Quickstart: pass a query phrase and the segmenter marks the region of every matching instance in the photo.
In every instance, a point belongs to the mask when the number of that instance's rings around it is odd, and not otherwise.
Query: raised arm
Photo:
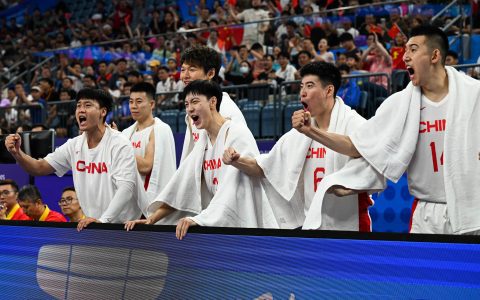
[[[233,148],[229,147],[225,151],[222,159],[225,165],[231,165],[236,168],[250,176],[257,177],[265,177],[263,170],[257,163],[255,159],[248,157],[241,157],[239,153]]]
[[[6,138],[5,143],[6,148],[11,154],[15,159],[20,166],[29,174],[33,176],[42,176],[50,174],[54,172],[55,170],[46,160],[42,159],[35,159],[30,156],[26,154],[20,149],[21,143],[21,138],[19,134],[11,134]]]

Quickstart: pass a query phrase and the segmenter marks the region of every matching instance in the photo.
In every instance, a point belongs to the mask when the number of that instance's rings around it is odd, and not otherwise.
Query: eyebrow
[[[309,83],[314,84],[316,83],[313,81],[307,81],[309,82],[302,83],[300,84],[306,85],[307,84],[311,84]]]
[[[130,97],[130,100],[142,100],[144,99],[140,97],[134,98]]]

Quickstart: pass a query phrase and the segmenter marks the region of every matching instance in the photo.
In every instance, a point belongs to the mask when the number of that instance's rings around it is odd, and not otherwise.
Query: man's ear
[[[439,49],[434,49],[431,56],[431,62],[435,64],[439,62],[440,60],[441,62],[442,57],[441,53]]]
[[[214,70],[213,68],[209,70],[206,75],[207,75],[208,80],[212,80],[215,76],[215,68]]]

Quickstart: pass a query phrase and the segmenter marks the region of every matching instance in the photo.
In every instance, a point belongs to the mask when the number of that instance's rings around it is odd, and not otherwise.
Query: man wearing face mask
[[[230,6],[229,12],[232,17],[237,21],[242,20],[245,22],[252,22],[261,20],[269,18],[268,11],[263,9],[261,4],[261,0],[252,0],[251,3],[252,8],[246,9],[243,12],[236,14],[232,6]],[[264,41],[264,34],[269,28],[269,22],[263,22],[261,23],[257,23],[245,25],[245,29],[243,39],[243,43],[248,45],[252,45],[257,42],[263,45]]]

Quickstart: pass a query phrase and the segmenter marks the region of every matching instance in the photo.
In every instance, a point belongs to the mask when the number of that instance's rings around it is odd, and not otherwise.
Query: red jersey
[[[11,210],[6,217],[7,220],[31,220],[31,218],[26,215],[23,211],[19,204],[17,203]]]
[[[39,219],[39,221],[54,222],[67,222],[66,218],[60,213],[53,211],[48,208],[48,206],[45,206],[45,209],[42,215]]]

